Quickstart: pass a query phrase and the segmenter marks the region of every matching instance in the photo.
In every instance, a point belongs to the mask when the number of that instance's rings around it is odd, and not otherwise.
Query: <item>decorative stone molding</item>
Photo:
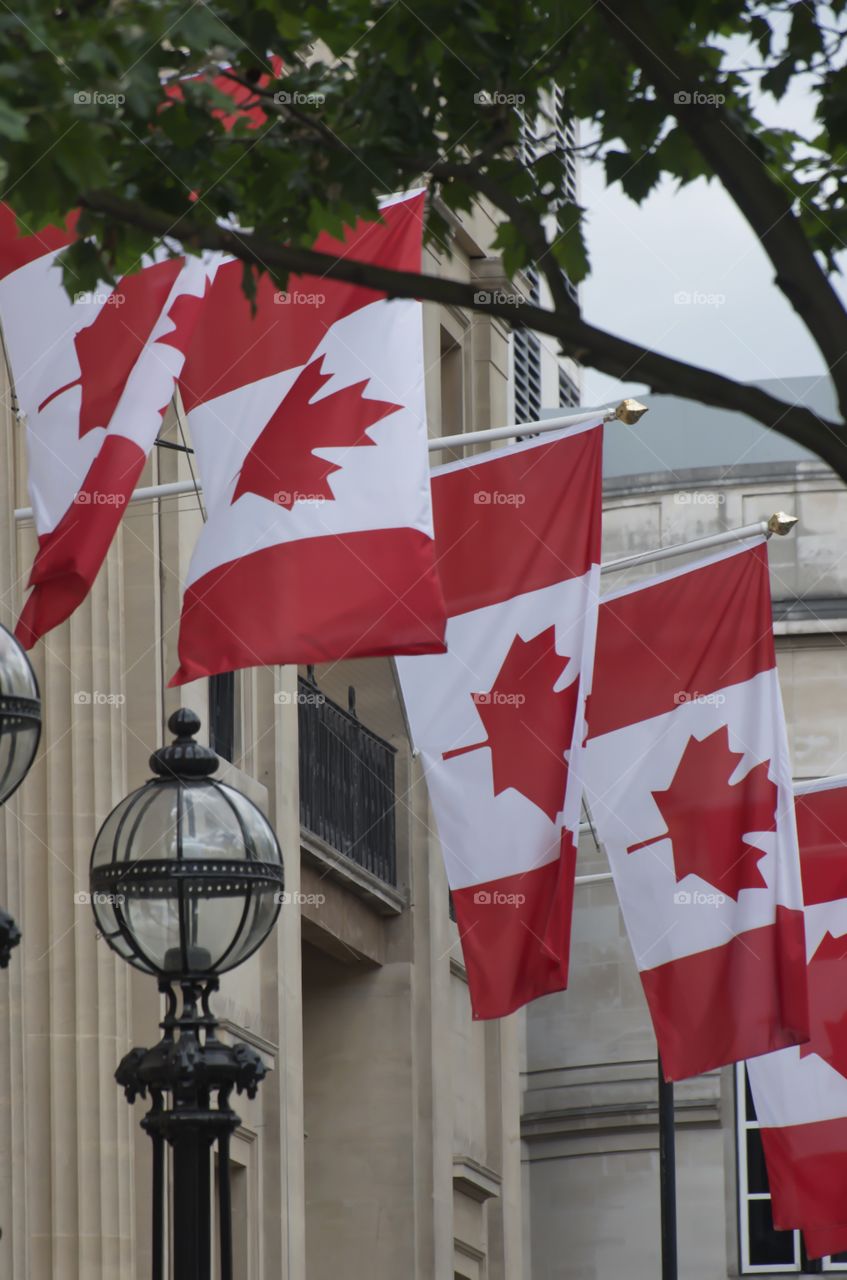
[[[483,1203],[488,1200],[499,1196],[501,1192],[501,1176],[469,1156],[453,1156],[453,1182],[454,1188],[478,1203]]]
[[[655,1060],[637,1062],[593,1064],[587,1066],[554,1068],[525,1074],[521,1128],[522,1138],[529,1143],[554,1139],[582,1141],[592,1138],[605,1143],[610,1135],[633,1134],[643,1130],[651,1133],[657,1129],[658,1115]],[[677,1125],[719,1125],[720,1119],[721,1082],[719,1071],[678,1083],[675,1087],[675,1115]],[[655,1145],[652,1137],[647,1145]]]
[[[336,850],[312,833],[301,830],[301,853],[305,861],[317,867],[328,877],[339,883],[365,901],[378,915],[395,916],[400,914],[409,903],[405,893],[389,885]]]

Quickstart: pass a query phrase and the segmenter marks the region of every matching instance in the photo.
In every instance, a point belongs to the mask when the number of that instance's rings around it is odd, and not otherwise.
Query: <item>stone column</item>
[[[26,1081],[24,1031],[25,973],[22,948],[15,949],[9,969],[0,972],[0,1232],[0,1274],[11,1277],[31,1276],[28,1233],[27,1197],[24,1172],[26,1155]],[[4,361],[0,360],[2,391],[0,395],[0,623],[12,630],[22,594],[17,581],[16,563],[14,431],[20,431],[10,407],[10,390]],[[0,813],[0,904],[11,913],[20,927],[23,917],[23,878],[20,811],[26,795],[19,790]]]
[[[266,1127],[263,1149],[264,1172],[263,1221],[264,1275],[284,1276],[286,1280],[306,1280],[303,1067],[303,1016],[300,919],[298,907],[284,906],[275,930],[262,949],[262,1017],[269,1028],[275,1028],[274,1038],[279,1047],[276,1072],[266,1081],[261,1095]],[[253,708],[252,770],[269,791],[272,821],[283,852],[286,891],[297,893],[300,887],[300,851],[297,684],[297,668],[289,666],[256,673],[256,696]]]
[[[3,1273],[38,1280],[132,1280],[134,1232],[132,1117],[112,1078],[116,1064],[129,1047],[129,970],[97,938],[91,908],[74,897],[87,890],[89,857],[97,828],[126,788],[123,647],[124,626],[120,534],[90,596],[70,621],[41,641],[32,654],[41,686],[44,726],[38,761],[5,817],[6,828],[15,827],[13,842],[7,843],[5,875],[24,936],[10,979],[11,1011],[0,1027],[9,1099],[2,1118],[13,1148],[10,1237],[10,1263]],[[26,505],[21,435],[6,420],[2,426],[5,457],[13,450],[15,466],[3,467],[4,476],[17,476],[17,505]],[[25,576],[36,549],[32,524],[18,532],[16,575]],[[17,588],[15,610],[23,593]]]

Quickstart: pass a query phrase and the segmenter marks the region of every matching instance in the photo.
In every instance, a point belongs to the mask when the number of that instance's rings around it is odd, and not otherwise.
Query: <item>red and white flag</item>
[[[436,469],[432,483],[438,562],[448,608],[447,653],[441,656],[400,659],[397,664],[413,740],[421,754],[461,938],[475,1018],[505,1016],[534,998],[566,987],[576,848],[581,805],[578,759],[584,734],[584,707],[591,675],[598,598],[601,506],[602,427],[577,428],[555,441],[529,443]]]
[[[69,616],[88,593],[156,437],[201,306],[209,269],[198,259],[160,257],[111,286],[69,298],[56,257],[74,238],[72,217],[67,229],[49,228],[35,235],[20,236],[13,213],[5,206],[0,207],[0,313],[18,402],[26,417],[29,485],[39,546],[30,577],[31,591],[18,624],[17,635],[27,648]]]
[[[847,1250],[847,1090],[847,779],[835,778],[796,786],[796,813],[804,894],[810,1030],[809,1042],[749,1061],[747,1068],[762,1137],[771,1192],[774,1224],[779,1229],[802,1228],[810,1257]]]
[[[624,918],[645,992],[667,1078],[676,1080],[808,1039],[802,900],[789,755],[775,660],[765,540],[605,596],[601,602],[586,764],[586,789],[598,835],[606,847]]]
[[[180,381],[208,513],[189,568],[180,627],[177,684],[227,670],[268,663],[313,662],[361,656],[444,651],[445,612],[435,564],[427,448],[421,304],[413,300],[387,300],[375,291],[315,277],[292,277],[284,294],[265,276],[258,281],[255,315],[242,290],[242,264],[230,263],[218,270]],[[358,223],[342,242],[319,236],[315,249],[402,270],[421,270],[424,192],[416,192],[384,202],[380,221]]]
[[[842,1225],[822,1228],[810,1228],[802,1230],[805,1252],[811,1260],[847,1253],[847,1226]]]

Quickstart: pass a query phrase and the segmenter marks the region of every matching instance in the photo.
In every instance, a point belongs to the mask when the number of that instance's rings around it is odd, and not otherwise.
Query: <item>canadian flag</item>
[[[28,420],[29,485],[40,546],[30,577],[31,592],[18,625],[17,636],[28,647],[70,615],[90,590],[157,434],[190,341],[207,285],[223,260],[220,254],[204,254],[202,259],[170,257],[165,249],[144,257],[140,269],[117,283],[69,298],[54,260],[74,238],[78,214],[71,214],[64,228],[49,227],[35,234],[21,235],[11,209],[0,205],[0,310],[18,401]],[[227,129],[243,118],[256,129],[267,119],[255,94],[223,73],[213,79],[215,89],[233,99],[233,111],[212,110]],[[162,86],[167,99],[183,99],[183,81]],[[282,62],[274,56],[270,61],[275,76],[281,74]],[[267,73],[257,82],[260,89],[270,81]]]
[[[65,229],[50,228],[35,235],[20,236],[12,210],[0,205],[0,311],[18,401],[27,418],[29,485],[39,546],[30,577],[31,591],[18,624],[17,635],[27,648],[69,616],[88,593],[156,437],[201,306],[209,269],[200,260],[162,255],[111,286],[69,298],[56,259],[74,237],[74,217]]]
[[[291,277],[287,291],[278,291],[266,275],[258,280],[255,315],[242,290],[242,264],[230,262],[217,272],[180,380],[208,514],[190,564],[179,631],[179,669],[171,683],[264,663],[313,662],[361,656],[444,651],[445,611],[435,563],[427,449],[421,305],[413,300],[387,300],[375,291],[315,277]],[[342,243],[321,235],[316,249],[407,271],[420,271],[424,191],[385,200],[379,221],[357,223]]]
[[[586,783],[593,819],[608,856],[668,1080],[680,1079],[808,1039],[802,900],[789,755],[774,654],[765,540],[606,596],[601,603],[586,763]]]
[[[548,442],[532,442],[436,469],[432,485],[437,550],[449,617],[446,655],[399,659],[397,665],[413,740],[420,752],[446,864],[476,1018],[500,1018],[541,995],[566,987],[576,842],[582,804],[577,762],[584,734],[584,707],[591,674],[598,598],[601,503],[602,427],[589,427]]]
[[[840,1225],[823,1228],[813,1228],[803,1229],[803,1238],[806,1254],[812,1260],[834,1255],[840,1255],[847,1252],[847,1226]]]
[[[808,1255],[817,1257],[847,1249],[847,1112],[847,779],[836,778],[796,786],[796,813],[805,906],[806,952],[809,998],[810,1038],[807,1043],[749,1061],[747,1069],[761,1131],[771,1192],[774,1224],[779,1229],[803,1228]]]

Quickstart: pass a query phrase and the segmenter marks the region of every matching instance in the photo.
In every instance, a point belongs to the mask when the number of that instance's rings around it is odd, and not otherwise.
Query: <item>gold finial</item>
[[[772,514],[768,520],[767,525],[769,532],[781,536],[787,535],[794,527],[798,522],[798,517],[780,511]]]
[[[618,420],[627,425],[634,425],[648,411],[648,407],[631,398],[626,398],[613,410],[609,410],[606,415],[606,421]]]

